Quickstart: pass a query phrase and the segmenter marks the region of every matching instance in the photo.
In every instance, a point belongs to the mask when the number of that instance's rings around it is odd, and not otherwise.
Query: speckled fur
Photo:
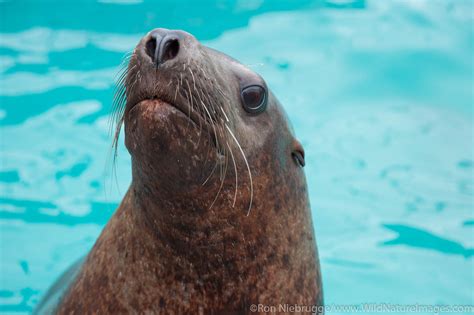
[[[252,209],[247,217],[247,209],[250,199],[250,179],[235,144],[231,144],[235,154],[238,179],[236,204],[232,207],[235,190],[235,173],[233,167],[229,166],[218,198],[210,209],[211,204],[221,184],[217,170],[203,186],[201,180],[211,173],[214,165],[222,163],[222,158],[205,131],[189,120],[185,113],[161,100],[143,100],[125,112],[125,143],[132,156],[132,183],[120,206],[103,231],[58,308],[58,314],[251,314],[250,304],[278,305],[282,304],[319,305],[323,303],[321,277],[305,178],[303,170],[292,158],[291,154],[297,144],[283,110],[275,97],[270,92],[267,111],[257,116],[248,116],[240,106],[238,77],[255,76],[251,71],[224,55],[201,46],[190,34],[181,33],[193,46],[182,45],[181,50],[188,55],[189,64],[206,68],[211,75],[216,68],[221,70],[213,78],[228,99],[225,103],[215,89],[208,88],[209,94],[220,101],[230,113],[232,127],[245,153],[252,173],[254,194]],[[147,61],[138,55],[130,64],[141,63],[142,75],[166,82],[166,71],[176,73],[176,66],[163,71],[162,77],[156,79],[143,64]],[[206,64],[210,62],[214,63],[212,69]],[[222,140],[230,139],[220,135]]]

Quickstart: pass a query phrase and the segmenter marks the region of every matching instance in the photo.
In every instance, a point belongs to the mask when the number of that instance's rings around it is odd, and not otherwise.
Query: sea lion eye
[[[292,156],[295,162],[298,166],[304,167],[305,165],[304,151],[296,150],[292,152]]]
[[[254,114],[258,114],[264,111],[267,105],[267,101],[266,90],[262,86],[256,85],[251,85],[253,86],[248,86],[241,90],[241,97],[244,109],[249,113]]]

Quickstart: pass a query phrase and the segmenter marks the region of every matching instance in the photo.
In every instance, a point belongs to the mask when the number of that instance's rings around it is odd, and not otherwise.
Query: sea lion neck
[[[192,278],[199,279],[208,285],[212,284],[213,288],[204,290],[214,290],[219,293],[223,287],[229,287],[228,291],[235,287],[239,287],[240,282],[251,273],[256,273],[255,267],[260,259],[265,260],[267,255],[259,257],[256,248],[265,242],[268,237],[278,239],[281,235],[280,231],[274,229],[265,232],[266,229],[255,229],[255,223],[259,218],[246,216],[244,211],[231,208],[223,208],[218,205],[212,210],[207,209],[189,208],[190,203],[175,204],[171,210],[169,202],[151,198],[143,193],[143,188],[132,184],[124,200],[123,212],[130,218],[129,223],[131,233],[146,241],[137,247],[127,247],[134,251],[134,256],[139,256],[142,251],[152,256],[156,252],[156,257],[150,259],[163,274],[173,273],[187,282]],[[257,274],[255,274],[252,281],[257,281]],[[147,237],[140,236],[146,233]]]

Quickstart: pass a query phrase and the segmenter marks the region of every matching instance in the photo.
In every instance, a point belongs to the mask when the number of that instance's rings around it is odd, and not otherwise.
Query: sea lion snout
[[[145,51],[157,68],[161,64],[169,60],[174,59],[178,55],[180,48],[180,44],[181,36],[175,32],[170,31],[165,29],[156,29],[149,33],[149,34],[145,44]]]
[[[176,61],[178,63],[186,58],[186,51],[189,51],[193,45],[198,43],[196,39],[190,34],[183,31],[175,30],[170,30],[162,28],[156,28],[151,31],[142,38],[137,48],[138,51],[141,58],[154,64],[156,69],[160,69],[160,66],[172,60]]]

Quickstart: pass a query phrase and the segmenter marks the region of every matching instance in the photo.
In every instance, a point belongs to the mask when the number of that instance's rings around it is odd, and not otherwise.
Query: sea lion
[[[304,150],[296,139],[281,105],[260,76],[227,55],[202,45],[188,32],[155,28],[140,40],[129,60],[128,67],[120,81],[115,113],[118,121],[115,145],[122,122],[125,128],[125,144],[132,157],[132,182],[124,198],[84,261],[68,272],[39,305],[38,313],[50,311],[60,314],[243,314],[264,312],[270,307],[282,307],[286,305],[319,306],[323,304],[322,282],[304,171]]]

